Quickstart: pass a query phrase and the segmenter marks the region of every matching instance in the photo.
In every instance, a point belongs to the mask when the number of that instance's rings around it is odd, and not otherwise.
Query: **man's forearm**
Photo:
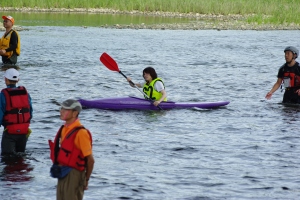
[[[88,181],[90,177],[93,170],[94,164],[94,160],[93,155],[89,155],[88,157],[87,155],[87,159],[86,174],[86,178]]]

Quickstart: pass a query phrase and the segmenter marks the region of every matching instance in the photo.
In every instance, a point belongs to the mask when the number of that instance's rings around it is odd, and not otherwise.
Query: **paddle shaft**
[[[136,88],[145,96],[150,100],[151,100],[151,98],[137,87],[135,84],[136,83],[133,83],[130,79],[129,83],[131,84]],[[118,72],[121,74],[127,79],[126,75],[125,75],[120,71]]]

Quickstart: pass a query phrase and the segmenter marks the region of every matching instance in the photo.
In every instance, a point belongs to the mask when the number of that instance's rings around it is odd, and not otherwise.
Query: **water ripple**
[[[277,69],[284,63],[283,48],[291,42],[286,38],[300,39],[297,31],[216,31],[212,30],[198,31],[142,30],[115,30],[96,28],[83,29],[76,27],[30,27],[29,31],[21,33],[23,51],[19,60],[21,77],[19,85],[25,85],[32,97],[34,113],[31,127],[33,131],[28,142],[26,156],[20,165],[23,169],[13,169],[8,172],[4,169],[17,166],[0,162],[1,180],[0,198],[19,199],[53,199],[55,195],[56,180],[48,176],[51,163],[49,156],[48,139],[53,139],[62,122],[59,118],[59,103],[68,98],[81,98],[92,99],[108,97],[133,96],[142,96],[135,89],[130,87],[124,78],[120,74],[109,70],[99,62],[99,57],[102,52],[107,52],[115,59],[123,73],[132,78],[134,82],[142,82],[142,69],[147,66],[153,66],[164,80],[170,100],[178,102],[203,101],[232,101],[228,106],[216,109],[189,109],[158,112],[154,111],[112,111],[92,109],[84,109],[80,115],[82,123],[93,133],[93,145],[96,162],[89,186],[89,190],[85,192],[85,199],[179,199],[189,200],[208,199],[297,199],[300,195],[299,180],[299,141],[298,132],[299,106],[281,104],[282,94],[278,90],[273,96],[272,100],[267,101],[263,98],[276,80]],[[34,50],[31,41],[35,41]],[[17,180],[6,180],[13,178]]]

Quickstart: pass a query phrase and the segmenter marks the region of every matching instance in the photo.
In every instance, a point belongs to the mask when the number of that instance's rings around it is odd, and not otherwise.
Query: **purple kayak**
[[[106,98],[91,100],[80,99],[78,100],[82,105],[83,107],[88,108],[92,108],[110,110],[125,110],[129,109],[140,110],[159,110],[159,108],[153,105],[151,101],[142,98],[132,97],[117,97],[115,98]],[[164,110],[176,109],[193,108],[198,108],[209,109],[224,106],[230,103],[229,101],[207,102],[186,102],[178,103],[170,101],[166,101],[168,102],[163,102],[159,104],[160,108]]]

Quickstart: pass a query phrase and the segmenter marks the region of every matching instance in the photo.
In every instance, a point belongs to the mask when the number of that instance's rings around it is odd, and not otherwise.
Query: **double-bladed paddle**
[[[119,68],[117,63],[116,62],[111,56],[104,52],[100,57],[100,61],[109,69],[113,71],[119,72],[122,75],[127,79],[126,74],[125,76]],[[146,97],[147,97],[147,99],[153,102],[155,100],[153,100],[146,94],[142,91],[130,80],[131,81],[129,81],[131,85],[132,85],[136,88]],[[157,107],[161,110],[163,109],[158,105]]]

